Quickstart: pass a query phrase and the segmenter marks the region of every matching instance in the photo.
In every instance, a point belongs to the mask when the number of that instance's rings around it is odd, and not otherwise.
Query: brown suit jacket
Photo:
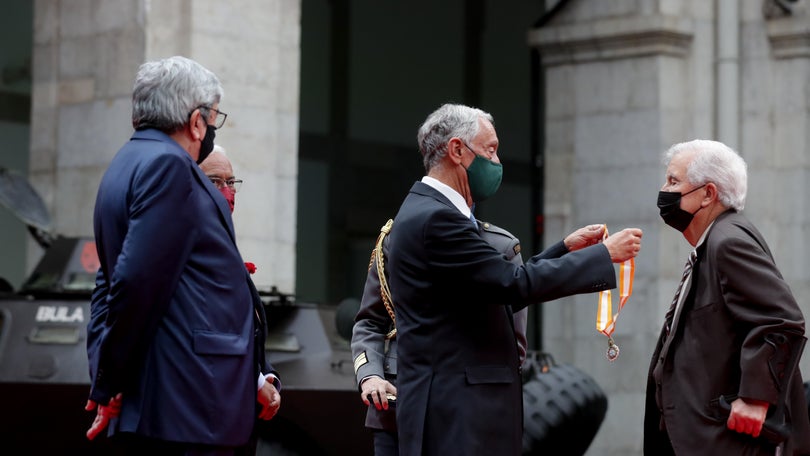
[[[665,428],[677,455],[774,455],[774,447],[765,442],[726,428],[726,414],[718,407],[718,399],[722,394],[730,402],[738,397],[769,401],[772,411],[785,381],[779,377],[784,366],[774,362],[774,347],[765,340],[768,335],[783,334],[798,337],[804,334],[804,318],[788,286],[782,277],[761,234],[745,217],[734,211],[728,211],[718,217],[698,251],[698,259],[692,276],[690,289],[669,340],[663,330],[653,356],[648,377],[645,417],[644,450],[645,455],[663,455],[661,426]],[[784,455],[810,455],[810,431],[801,375],[797,369],[792,379],[787,400],[787,419],[792,423],[793,434],[786,444]]]

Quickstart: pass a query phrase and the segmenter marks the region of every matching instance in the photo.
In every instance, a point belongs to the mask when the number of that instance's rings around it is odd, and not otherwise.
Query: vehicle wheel
[[[360,307],[360,301],[355,298],[346,298],[340,302],[336,310],[335,319],[336,328],[339,335],[347,341],[351,340],[353,328],[355,322],[354,320]]]
[[[523,451],[524,455],[541,454],[568,455],[581,455],[585,453],[600,427],[607,410],[607,397],[597,383],[588,375],[574,366],[567,364],[557,365],[549,354],[530,352],[524,365],[528,372],[523,386],[524,418]]]

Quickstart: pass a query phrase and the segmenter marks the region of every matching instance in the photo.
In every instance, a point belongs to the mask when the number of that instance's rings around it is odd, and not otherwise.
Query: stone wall
[[[244,180],[234,217],[238,244],[245,259],[259,266],[254,279],[259,287],[277,286],[281,291],[294,292],[295,238],[300,20],[300,0],[242,0],[236,3],[207,0],[77,0],[69,2],[37,0],[35,6],[30,166],[29,175],[51,211],[56,232],[70,236],[92,236],[92,214],[98,183],[112,156],[131,135],[131,92],[135,74],[141,62],[182,54],[199,62],[219,75],[226,93],[220,108],[229,114],[226,126],[218,132],[216,141],[228,149],[237,175]],[[29,264],[32,268],[42,251],[29,242]]]
[[[736,148],[749,164],[749,194],[746,215],[760,227],[806,315],[810,315],[810,270],[806,266],[808,228],[807,167],[808,77],[808,18],[802,10],[789,17],[765,18],[762,0],[742,0],[739,4],[739,57],[731,62],[739,66],[739,114],[739,136],[720,138],[718,100],[718,83],[716,45],[718,34],[717,2],[649,0],[605,2],[572,0],[546,25],[529,32],[529,43],[540,51],[546,79],[546,243],[559,239],[577,227],[592,223],[606,223],[612,232],[632,225],[644,229],[643,249],[637,260],[634,293],[620,316],[614,337],[621,349],[621,357],[612,365],[605,360],[606,338],[595,330],[596,295],[581,296],[544,304],[544,347],[561,362],[570,362],[587,371],[602,385],[609,397],[608,415],[588,455],[641,455],[645,386],[650,357],[690,247],[681,235],[660,222],[655,197],[665,178],[660,154],[673,143],[697,138],[720,139]],[[803,372],[810,373],[810,355],[804,355]]]

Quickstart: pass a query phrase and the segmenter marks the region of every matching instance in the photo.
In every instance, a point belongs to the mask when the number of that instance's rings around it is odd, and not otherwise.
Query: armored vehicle
[[[28,226],[30,232],[45,250],[45,254],[19,290],[13,290],[8,282],[0,280],[0,394],[4,398],[0,417],[0,454],[111,454],[109,442],[103,435],[90,443],[84,435],[95,414],[83,410],[90,390],[86,350],[86,327],[90,314],[90,300],[99,263],[94,240],[88,237],[68,238],[51,234],[50,218],[41,199],[23,176],[0,168],[0,204],[10,210]],[[259,455],[288,455],[363,455],[372,453],[371,435],[363,427],[365,411],[355,384],[348,339],[339,335],[335,321],[337,306],[296,303],[290,295],[272,289],[260,292],[268,315],[267,357],[280,373],[283,384],[281,409],[274,419],[260,425]]]

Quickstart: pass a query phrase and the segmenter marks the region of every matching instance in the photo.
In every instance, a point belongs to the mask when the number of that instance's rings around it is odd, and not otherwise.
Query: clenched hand
[[[626,261],[637,256],[640,250],[641,246],[642,230],[637,228],[627,228],[612,235],[605,239],[603,243],[607,248],[612,262],[619,263]]]
[[[264,420],[269,420],[273,418],[279,410],[281,401],[281,396],[272,381],[266,381],[258,393],[257,399],[261,406],[261,410],[258,417]]]
[[[738,398],[731,403],[731,412],[727,421],[728,428],[737,432],[751,435],[755,438],[759,436],[766,417],[769,404],[767,402],[750,399],[745,400]]]
[[[388,401],[388,395],[396,396],[397,392],[395,387],[388,381],[377,376],[372,376],[365,380],[364,380],[361,386],[361,398],[366,406],[370,406],[372,401],[378,410],[383,409],[387,410],[389,406]]]
[[[122,399],[122,394],[120,393],[108,401],[110,402],[106,405],[97,405],[95,401],[88,400],[85,407],[85,410],[90,411],[97,409],[96,417],[87,432],[86,435],[89,440],[92,440],[107,427],[111,419],[118,416],[120,412]]]

